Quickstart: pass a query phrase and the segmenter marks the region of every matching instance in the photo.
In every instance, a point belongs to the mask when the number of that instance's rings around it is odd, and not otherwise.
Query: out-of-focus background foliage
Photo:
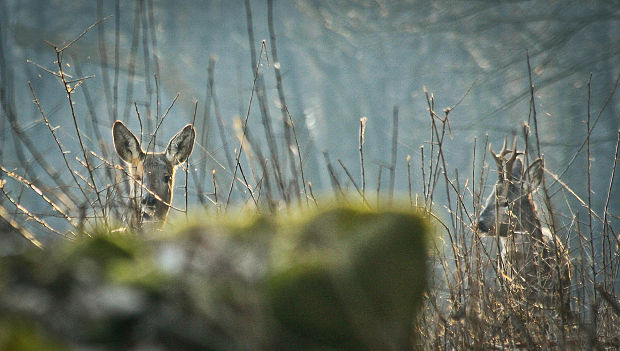
[[[21,169],[19,174],[55,187],[12,127],[16,122],[49,163],[68,180],[63,159],[35,104],[27,82],[31,85],[65,149],[73,151],[68,160],[81,155],[63,84],[44,69],[58,71],[55,52],[48,42],[61,47],[101,18],[106,18],[62,54],[64,70],[74,78],[92,76],[74,90],[74,105],[87,150],[102,153],[91,121],[95,121],[105,145],[111,145],[110,125],[114,119],[125,120],[133,130],[140,130],[135,108],[139,109],[146,131],[153,131],[158,110],[161,117],[178,92],[179,97],[159,132],[159,147],[184,124],[192,121],[195,100],[197,104],[196,125],[200,136],[190,165],[208,175],[198,190],[190,179],[189,204],[198,204],[198,192],[212,197],[211,169],[216,170],[224,191],[232,175],[230,158],[239,144],[233,122],[247,115],[257,61],[265,83],[265,100],[276,141],[285,142],[274,70],[280,69],[287,107],[294,122],[306,174],[315,192],[330,191],[330,181],[322,151],[328,151],[334,165],[339,158],[356,177],[360,172],[358,148],[359,118],[368,116],[365,147],[367,185],[370,192],[377,188],[379,169],[390,162],[393,107],[399,107],[396,189],[407,191],[406,155],[411,155],[413,192],[421,192],[420,146],[430,147],[430,122],[423,87],[435,94],[437,109],[454,105],[470,90],[449,118],[453,137],[443,142],[448,174],[458,169],[463,182],[482,167],[484,137],[497,146],[505,135],[520,134],[523,120],[532,124],[526,55],[529,51],[535,93],[540,144],[548,169],[555,173],[583,199],[587,198],[585,137],[589,105],[591,117],[591,184],[594,210],[601,211],[608,189],[619,120],[620,99],[612,93],[620,73],[620,6],[614,1],[558,1],[542,3],[534,1],[274,1],[272,17],[277,47],[277,63],[272,56],[266,1],[55,1],[1,1],[0,5],[0,65],[2,101],[0,124],[0,162],[9,170]],[[260,104],[253,100],[247,126],[257,144],[266,144]],[[20,196],[34,213],[47,211],[36,194],[25,192]],[[610,194],[610,213],[619,213],[618,186]],[[207,80],[210,58],[214,58],[214,89],[209,89]],[[217,127],[216,108],[224,125],[225,143]],[[474,138],[477,142],[478,159],[473,166]],[[251,19],[253,39],[247,35]],[[112,149],[108,149],[107,159],[113,159]],[[557,197],[558,207],[566,201]],[[441,210],[441,193],[436,198]],[[388,179],[384,168],[382,183]],[[32,167],[20,167],[24,161]]]

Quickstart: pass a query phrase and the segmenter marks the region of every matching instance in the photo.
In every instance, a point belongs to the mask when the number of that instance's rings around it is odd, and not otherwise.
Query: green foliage
[[[275,314],[289,332],[312,340],[319,344],[323,342],[340,349],[358,350],[369,349],[402,349],[411,342],[411,318],[419,304],[425,284],[425,257],[424,234],[427,227],[418,217],[408,214],[391,212],[377,213],[354,209],[336,209],[316,216],[302,226],[302,230],[282,240],[292,240],[282,254],[288,257],[282,267],[278,267],[269,282],[270,300],[274,305]]]
[[[28,322],[14,318],[0,317],[0,350],[33,351],[47,350],[48,351],[57,351],[66,350],[66,345],[63,345],[49,336],[33,322],[29,321]]]
[[[0,336],[0,346],[10,345],[11,350],[32,350],[42,340],[59,340],[70,348],[99,347],[115,349],[155,348],[193,350],[231,350],[312,349],[371,350],[411,348],[414,316],[421,305],[425,286],[427,225],[418,214],[392,211],[376,212],[354,208],[335,208],[325,211],[284,218],[252,217],[195,222],[175,226],[178,230],[158,233],[124,234],[99,233],[96,237],[80,239],[46,251],[34,251],[3,259],[0,277],[0,315],[11,317],[0,319],[4,331]],[[49,342],[56,349],[64,349],[63,344]]]

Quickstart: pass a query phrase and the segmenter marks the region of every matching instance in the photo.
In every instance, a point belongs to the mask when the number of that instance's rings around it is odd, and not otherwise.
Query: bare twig
[[[414,207],[413,202],[412,186],[411,171],[411,156],[409,155],[408,154],[406,159],[407,165],[408,185],[408,192],[410,204],[410,207]]]
[[[328,152],[325,150],[323,150],[323,153],[330,177],[334,193],[339,199],[344,200],[345,195],[331,163]]]
[[[259,58],[259,60],[256,65],[256,69],[254,75],[253,86],[250,95],[247,112],[243,124],[243,132],[241,138],[239,147],[235,158],[236,162],[235,168],[233,174],[233,178],[229,190],[225,207],[226,210],[230,202],[231,195],[235,180],[236,180],[237,172],[240,167],[240,157],[243,150],[244,145],[244,141],[246,137],[248,120],[249,120],[250,112],[255,90],[256,84],[258,77],[258,72],[260,67],[261,61],[265,46],[263,41]],[[245,5],[249,7],[249,4]],[[255,202],[257,200],[253,198]]]
[[[98,25],[104,21],[105,21],[111,17],[113,16],[111,15],[108,16],[99,20],[91,25],[75,38],[61,48],[59,49],[55,47],[57,52],[61,53],[78,41],[91,30]]]
[[[62,193],[63,194],[58,194],[59,200],[68,205],[77,201],[76,196],[71,192],[67,190],[68,186],[62,179],[60,175],[56,170],[47,160],[46,158],[38,149],[35,142],[25,133],[18,121],[14,112],[10,106],[4,106],[3,102],[3,107],[7,108],[6,113],[12,129],[15,134],[28,149],[34,159],[52,179],[58,186]],[[43,111],[39,102],[33,92],[34,101],[41,113]],[[21,161],[21,148],[16,146],[15,150]],[[31,179],[35,182],[35,177]],[[30,82],[29,85],[31,87]]]
[[[273,61],[274,70],[280,105],[280,109],[282,114],[282,121],[286,143],[286,148],[289,158],[290,169],[292,176],[292,181],[296,196],[299,202],[300,188],[298,182],[297,168],[295,164],[295,156],[293,150],[291,135],[293,132],[292,120],[288,112],[280,70],[282,65],[278,59],[277,52],[276,37],[273,22],[273,0],[268,0],[267,4],[268,16],[268,26],[270,37],[271,49],[271,53]],[[305,184],[303,178],[301,183]]]
[[[592,191],[591,182],[591,166],[590,143],[590,132],[591,110],[590,111],[591,103],[591,84],[592,74],[591,72],[587,84],[587,111],[586,128],[587,126],[586,134],[586,157],[587,195],[588,208],[592,209],[591,195]],[[589,239],[591,256],[595,258],[592,218],[592,211],[588,211],[589,228]],[[597,271],[596,262],[593,260],[591,267],[592,271],[592,278],[595,285],[597,282]],[[593,304],[597,304],[596,294],[593,295]]]
[[[365,140],[365,134],[367,122],[367,117],[360,118],[359,135],[359,140],[358,144],[360,157],[360,165],[362,189],[362,197],[364,202],[366,202],[365,195],[366,186],[365,171],[364,158],[363,147]]]
[[[140,13],[141,6],[140,5],[141,1],[136,1],[135,4],[133,25],[134,25],[132,36],[132,41],[129,56],[129,63],[127,67],[127,79],[125,93],[125,99],[126,103],[124,108],[122,121],[126,122],[129,118],[130,104],[133,100],[133,95],[136,65],[137,51],[139,43],[139,38],[141,18]],[[119,39],[119,31],[117,27],[116,36],[116,49],[115,53],[116,57],[115,78],[115,87],[118,87],[118,72],[120,63],[118,53]],[[115,108],[118,102],[117,93],[117,88],[115,94]],[[117,26],[118,22],[121,21],[117,19]]]
[[[392,154],[391,163],[389,169],[390,173],[389,186],[389,196],[388,201],[390,205],[393,200],[395,182],[397,158],[398,133],[398,106],[394,106],[393,111],[393,121],[392,144]]]
[[[35,236],[20,225],[13,219],[11,217],[4,207],[0,204],[0,217],[5,221],[13,228],[22,236],[28,241],[38,248],[43,249],[42,243],[35,238]],[[3,186],[0,186],[0,189],[4,192]]]
[[[278,148],[271,125],[271,119],[267,103],[266,90],[261,70],[255,69],[256,79],[253,89],[256,89],[256,93],[259,104],[259,110],[261,114],[261,119],[269,153],[271,157],[271,161],[273,168],[275,181],[278,189],[288,207],[288,195],[285,189],[284,180],[280,165]],[[250,66],[253,72],[255,65],[258,66],[258,61],[261,61],[261,54],[256,61],[254,34],[252,20],[252,14],[250,0],[245,0],[245,5],[249,44],[251,52],[251,64]],[[269,59],[265,41],[264,39],[261,43],[261,52],[264,52],[269,66]]]
[[[219,214],[220,210],[220,206],[221,207],[218,201],[217,183],[216,176],[216,171],[214,168],[212,171],[212,181],[214,189],[214,199],[216,207],[216,210]]]
[[[72,91],[65,77],[62,65],[62,51],[71,45],[95,25],[93,25],[77,38],[68,44],[62,49],[55,48],[56,51],[57,63],[61,80],[64,86],[70,108],[74,126],[77,134],[79,144],[81,148],[87,168],[88,173],[98,201],[102,214],[101,219],[103,219],[104,225],[108,227],[108,220],[106,214],[105,208],[104,206],[97,188],[95,180],[89,160],[88,156],[77,121],[77,117],[72,97]]]
[[[310,195],[316,207],[318,207],[318,203],[315,196],[314,195],[312,188],[312,184],[309,180],[308,185],[308,186],[310,193]]]
[[[185,184],[184,188],[185,202],[185,212],[187,218],[188,204],[188,173],[190,165],[189,164],[189,156],[186,161],[185,170],[184,168],[185,176]],[[195,124],[198,102],[196,99],[194,102],[194,111],[192,121],[192,126],[196,125]]]
[[[67,221],[70,224],[75,228],[77,226],[74,222],[72,218],[61,209],[47,196],[37,187],[33,183],[17,174],[8,170],[1,165],[0,166],[0,170],[7,175],[12,178],[25,185],[33,191],[47,203],[57,212],[63,216]]]
[[[369,206],[369,205],[366,200],[366,199],[363,198],[361,190],[355,181],[353,177],[344,164],[341,160],[342,159],[338,159],[338,161],[341,166],[352,183],[356,190],[362,198],[363,201],[365,205]]]
[[[616,168],[618,162],[618,158],[620,145],[620,129],[617,134],[614,156],[608,189],[603,212],[603,232],[604,238],[607,242],[607,248],[611,251],[612,245],[610,241],[610,235],[611,227],[608,220],[609,206],[611,195],[612,190],[614,183]],[[620,242],[617,242],[615,251],[618,252],[620,249]],[[612,268],[611,276],[616,276],[616,269]],[[610,265],[612,259],[611,255],[612,253],[610,251]]]
[[[29,220],[32,220],[38,223],[46,229],[55,234],[68,239],[72,239],[72,237],[60,232],[52,227],[43,219],[37,216],[20,204],[20,201],[14,199],[5,191],[4,186],[0,182],[0,190],[8,201],[14,205],[17,210],[26,215]],[[30,241],[36,246],[41,248],[40,243],[35,239],[33,235],[29,233],[22,228],[13,220],[10,224],[21,233],[20,234]],[[0,216],[5,209],[0,205]]]
[[[295,143],[296,148],[296,152],[298,159],[301,176],[301,180],[303,185],[303,190],[307,205],[309,205],[308,194],[307,194],[305,177],[303,164],[301,155],[301,151],[294,124],[287,107],[284,108],[286,108],[286,112],[289,118],[289,121],[293,135]]]

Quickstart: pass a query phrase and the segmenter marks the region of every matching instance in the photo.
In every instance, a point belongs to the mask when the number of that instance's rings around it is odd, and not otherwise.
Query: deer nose
[[[488,232],[490,228],[484,223],[486,222],[481,221],[479,222],[478,223],[477,228],[478,228],[480,232]]]
[[[154,206],[156,201],[156,198],[151,194],[146,194],[148,195],[144,196],[141,202],[144,205],[150,206]]]

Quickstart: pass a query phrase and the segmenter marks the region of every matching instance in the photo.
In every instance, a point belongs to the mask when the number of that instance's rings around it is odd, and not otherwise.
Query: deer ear
[[[532,192],[538,188],[542,181],[544,175],[543,164],[543,160],[540,158],[538,158],[529,165],[525,173],[528,188],[528,192]]]
[[[189,157],[193,149],[196,134],[195,129],[192,124],[188,124],[170,140],[166,150],[166,155],[167,159],[175,165],[180,164],[186,161]]]
[[[117,153],[123,161],[130,163],[134,160],[143,156],[144,153],[136,136],[126,127],[124,123],[119,120],[114,122],[112,131],[113,137],[113,142]]]

